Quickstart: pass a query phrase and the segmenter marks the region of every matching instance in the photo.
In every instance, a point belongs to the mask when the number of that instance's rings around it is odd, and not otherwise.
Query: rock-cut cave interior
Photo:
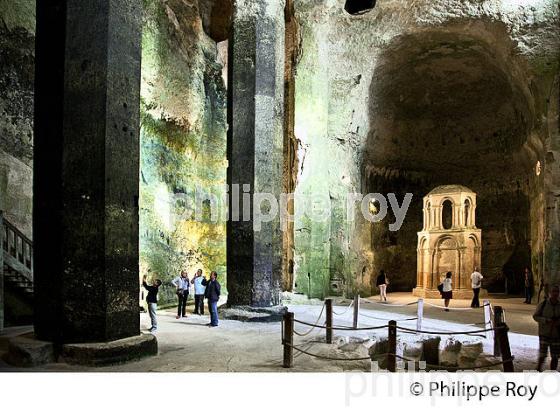
[[[139,338],[129,355],[157,351],[156,337],[149,334],[148,293],[141,280],[161,281],[158,298],[160,356],[173,349],[177,332],[193,331],[204,341],[203,330],[173,328],[178,296],[173,280],[184,270],[191,280],[200,268],[206,278],[214,270],[221,285],[219,314],[226,330],[239,320],[275,322],[289,309],[313,316],[313,309],[328,300],[347,305],[358,296],[371,303],[384,302],[379,285],[380,271],[386,272],[388,300],[415,303],[419,278],[428,277],[434,287],[447,273],[438,271],[439,245],[421,244],[421,233],[432,228],[444,237],[472,230],[474,251],[456,242],[457,262],[444,270],[481,271],[484,297],[518,305],[530,282],[533,305],[560,281],[560,11],[556,0],[482,0],[478,1],[406,0],[73,0],[0,2],[0,217],[3,273],[0,277],[0,331],[24,326],[37,340],[57,346],[53,357],[64,357],[67,363],[80,363],[85,354],[75,345]],[[447,188],[461,200],[455,204],[451,199],[434,209],[426,198]],[[528,310],[516,320],[518,334],[536,334],[536,323],[527,323]],[[349,195],[381,194],[381,202],[348,201]],[[258,370],[259,354],[254,364],[226,363],[238,370]],[[278,208],[272,203],[287,194],[278,218],[266,218]],[[194,369],[197,360],[190,357],[173,369]],[[393,206],[405,202],[411,198],[401,221]],[[451,303],[467,308],[471,302],[457,294]],[[87,352],[88,360],[110,360]],[[255,349],[270,342],[254,338]],[[253,202],[239,206],[235,195]],[[151,357],[153,369],[164,365]],[[310,360],[310,369],[323,369]],[[268,199],[255,202],[261,192]]]

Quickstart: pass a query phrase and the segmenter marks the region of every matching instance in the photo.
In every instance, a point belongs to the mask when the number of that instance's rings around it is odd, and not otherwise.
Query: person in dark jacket
[[[533,289],[534,285],[533,274],[530,269],[526,266],[524,273],[524,279],[525,295],[525,299],[524,303],[527,304],[531,304]]]
[[[376,285],[377,286],[379,290],[380,300],[381,302],[385,302],[387,301],[386,292],[388,281],[387,277],[384,271],[385,270],[381,270],[379,275],[377,276]]]
[[[151,321],[151,328],[148,330],[154,334],[157,330],[157,319],[156,315],[157,305],[157,295],[160,287],[162,283],[161,280],[157,279],[154,281],[154,285],[148,285],[146,281],[147,275],[143,275],[143,287],[147,290],[147,294],[146,301],[148,305],[148,309]]]
[[[557,370],[560,353],[560,289],[557,285],[553,285],[550,290],[549,297],[544,299],[536,308],[533,318],[538,324],[539,346],[539,354],[537,368],[539,372],[543,370],[544,363],[550,349],[550,370],[555,371]]]
[[[206,286],[205,293],[205,297],[208,301],[208,308],[210,312],[211,322],[207,325],[213,327],[218,326],[218,320],[217,303],[220,296],[221,286],[217,280],[217,272],[212,271],[210,275],[210,281],[205,278],[201,281],[202,286]]]

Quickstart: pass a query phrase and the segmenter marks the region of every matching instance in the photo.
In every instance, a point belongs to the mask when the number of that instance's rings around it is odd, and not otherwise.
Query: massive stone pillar
[[[228,304],[235,305],[269,306],[275,304],[281,283],[282,237],[279,218],[262,224],[259,230],[255,230],[253,224],[253,206],[244,218],[243,206],[235,203],[235,191],[239,190],[239,198],[243,197],[244,185],[251,195],[256,192],[274,195],[278,199],[282,189],[284,58],[284,0],[235,0],[232,33],[230,44],[230,69],[228,116],[229,125],[228,146],[228,183],[230,187],[230,216],[227,228]],[[260,208],[266,214],[268,210],[275,211],[266,200]]]
[[[141,55],[141,0],[55,0],[37,2],[35,133],[34,160],[34,209],[33,222],[35,253],[35,333],[38,338],[60,345],[71,343],[104,343],[139,335],[138,230],[140,67]]]

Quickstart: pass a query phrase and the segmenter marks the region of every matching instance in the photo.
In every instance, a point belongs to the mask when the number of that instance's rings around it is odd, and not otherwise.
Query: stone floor
[[[0,371],[44,371],[175,372],[273,372],[286,371],[282,366],[281,323],[253,323],[223,320],[217,328],[207,328],[208,316],[203,317],[191,315],[184,319],[176,320],[173,310],[159,311],[159,329],[157,335],[160,353],[156,356],[119,365],[93,368],[74,366],[62,363],[52,364],[32,369],[16,369],[0,361]],[[493,306],[501,305],[506,310],[506,321],[510,328],[510,341],[512,353],[515,357],[516,370],[534,370],[538,346],[537,327],[531,316],[536,307],[523,304],[521,298],[508,298],[492,295],[490,299]],[[348,351],[348,357],[367,355],[367,349],[347,349],[353,341],[365,340],[386,335],[388,330],[335,331],[335,345],[323,344],[324,330],[316,328],[304,337],[295,336],[294,343],[311,352],[329,356],[340,356],[342,351]],[[423,329],[433,331],[465,331],[482,327],[474,324],[484,322],[483,309],[445,311],[430,304],[442,306],[442,300],[426,300],[423,324]],[[380,304],[374,296],[361,304],[360,327],[384,325],[390,319],[401,320],[416,316],[416,306],[399,306],[416,300],[410,293],[390,293],[388,304]],[[292,371],[324,371],[369,370],[369,361],[327,361],[296,353]],[[315,323],[323,306],[316,301],[311,304],[290,304],[289,309],[295,313],[296,319]],[[352,309],[347,307],[350,301],[336,300],[334,323],[337,327],[352,325]],[[399,342],[414,342],[420,336],[402,333],[398,334]],[[147,331],[150,322],[146,314],[141,314],[141,331]],[[469,301],[452,300],[451,308],[468,307]],[[401,321],[398,326],[415,328],[415,321]],[[483,340],[485,352],[492,352],[491,342]],[[474,336],[455,336],[456,340],[472,340]],[[296,331],[306,332],[308,328],[296,323]],[[0,354],[6,348],[0,333]],[[31,328],[19,328],[18,332],[29,331]]]

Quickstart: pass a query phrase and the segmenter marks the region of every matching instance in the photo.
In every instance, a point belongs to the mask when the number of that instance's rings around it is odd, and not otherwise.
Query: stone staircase
[[[32,315],[33,303],[33,242],[23,234],[20,230],[7,220],[3,216],[0,210],[0,246],[2,250],[0,254],[0,261],[3,268],[3,298],[0,298],[4,305],[3,310],[5,322],[12,324],[26,324]]]

